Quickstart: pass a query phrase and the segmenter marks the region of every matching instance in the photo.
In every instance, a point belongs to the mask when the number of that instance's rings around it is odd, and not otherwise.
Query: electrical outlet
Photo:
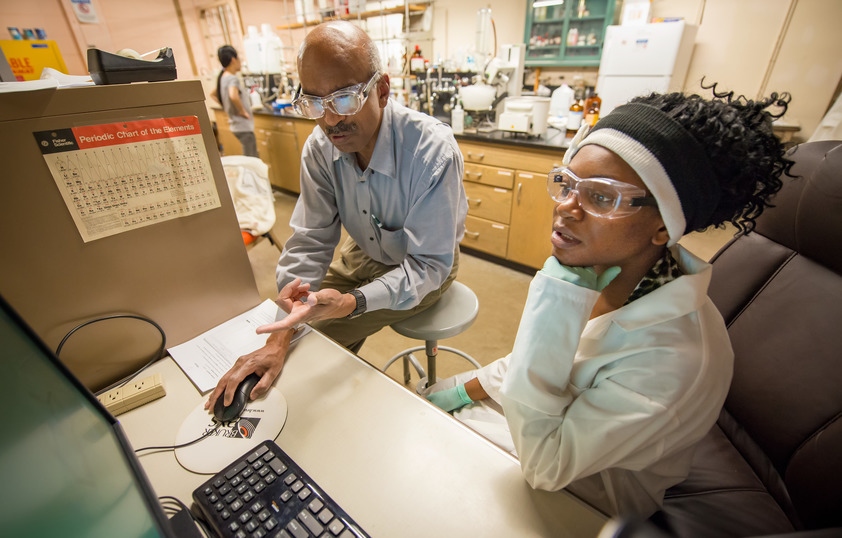
[[[166,395],[162,379],[160,372],[139,380],[132,381],[125,385],[98,396],[99,401],[115,416],[140,406]]]

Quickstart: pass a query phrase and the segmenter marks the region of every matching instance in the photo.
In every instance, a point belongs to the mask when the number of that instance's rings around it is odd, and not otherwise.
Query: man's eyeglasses
[[[579,204],[584,211],[594,216],[609,219],[625,217],[634,213],[644,206],[658,206],[655,198],[639,187],[608,178],[579,178],[567,167],[552,169],[548,176],[547,188],[552,199],[560,203],[569,199],[572,194],[576,193]]]
[[[309,119],[317,119],[323,117],[328,109],[335,114],[345,116],[354,115],[361,110],[371,89],[380,76],[380,72],[375,72],[367,83],[361,83],[337,90],[324,97],[313,96],[301,93],[300,84],[292,103],[293,109],[300,115]]]

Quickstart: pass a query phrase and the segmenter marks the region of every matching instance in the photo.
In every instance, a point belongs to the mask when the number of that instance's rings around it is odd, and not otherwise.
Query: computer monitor
[[[0,435],[0,487],[4,490],[0,497],[0,535],[20,537],[58,536],[95,538],[172,536],[168,521],[118,422],[55,356],[0,296],[0,408],[5,424]]]

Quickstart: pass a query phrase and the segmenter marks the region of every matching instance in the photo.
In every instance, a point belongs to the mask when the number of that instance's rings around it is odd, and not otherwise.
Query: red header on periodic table
[[[185,116],[183,117],[175,117],[112,123],[71,128],[78,145],[79,149],[86,149],[123,144],[134,141],[151,141],[171,138],[180,136],[201,134],[199,123],[197,116]]]

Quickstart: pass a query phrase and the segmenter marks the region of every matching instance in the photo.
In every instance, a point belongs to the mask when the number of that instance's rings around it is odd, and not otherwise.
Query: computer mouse
[[[232,421],[239,418],[249,401],[249,396],[252,390],[261,377],[254,372],[242,380],[235,392],[232,403],[228,406],[224,406],[224,399],[221,395],[215,402],[213,412],[216,419],[223,423]]]

